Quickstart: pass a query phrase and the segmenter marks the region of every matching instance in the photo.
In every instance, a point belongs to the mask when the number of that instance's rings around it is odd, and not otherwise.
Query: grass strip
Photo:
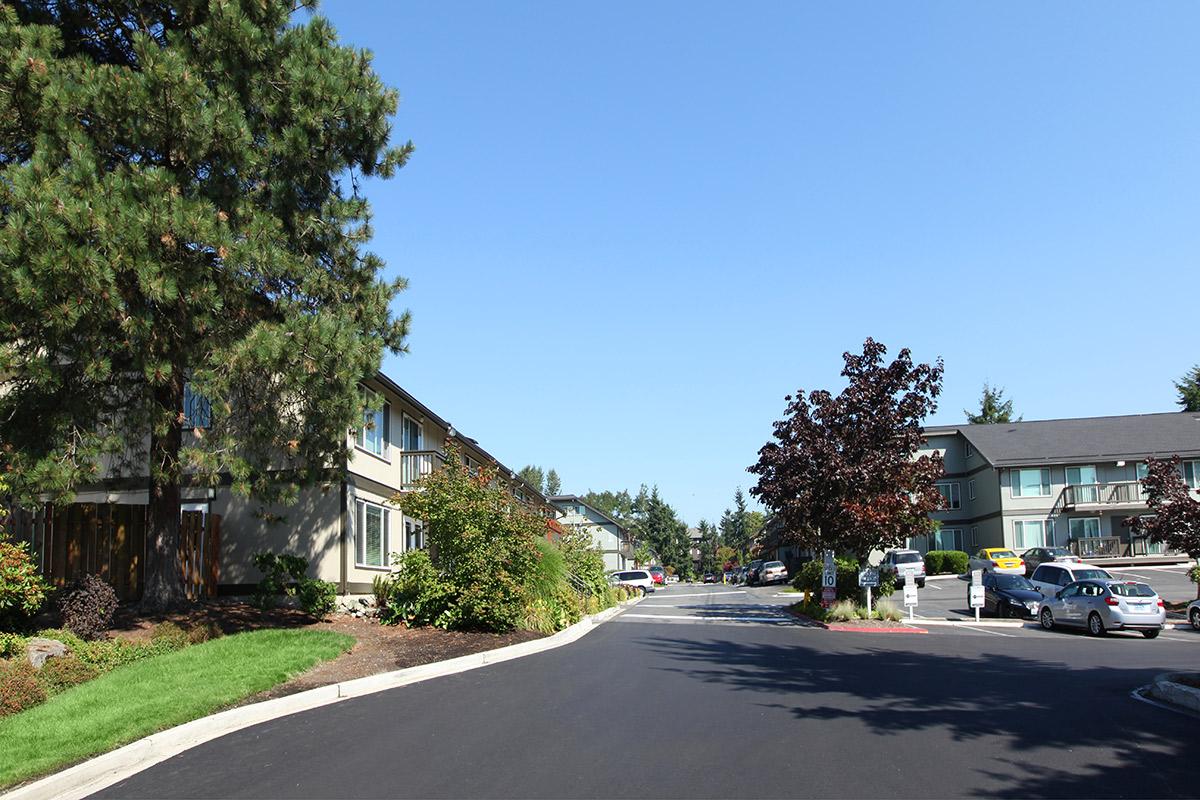
[[[159,731],[211,714],[246,697],[268,689],[348,650],[355,643],[352,637],[334,632],[274,629],[254,631],[228,636],[121,667],[96,679],[70,689],[41,705],[0,720],[0,787],[49,773]]]

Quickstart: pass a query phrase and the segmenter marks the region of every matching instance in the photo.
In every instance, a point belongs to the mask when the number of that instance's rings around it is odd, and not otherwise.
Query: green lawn
[[[208,715],[256,693],[261,692],[351,648],[353,637],[326,631],[262,630],[229,636],[121,667],[96,679],[70,689],[43,704],[0,720],[0,787],[48,773],[170,727]]]

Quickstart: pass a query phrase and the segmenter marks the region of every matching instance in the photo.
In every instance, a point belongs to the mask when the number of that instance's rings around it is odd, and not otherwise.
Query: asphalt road
[[[170,759],[104,791],[102,797],[1058,797],[1197,797],[1198,719],[1138,702],[1129,693],[1161,672],[1200,665],[1200,634],[1181,632],[1151,640],[1123,634],[1097,639],[1078,634],[1014,628],[1016,634],[956,628],[920,633],[850,633],[806,627],[786,618],[778,608],[791,600],[774,589],[676,585],[647,599],[574,644],[538,655],[324,707],[238,732]]]

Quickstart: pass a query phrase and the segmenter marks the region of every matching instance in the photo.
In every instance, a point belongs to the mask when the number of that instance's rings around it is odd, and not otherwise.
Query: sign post
[[[827,608],[833,603],[836,598],[837,574],[836,564],[833,551],[827,549],[824,553],[824,563],[822,575],[822,606]]]
[[[915,580],[906,580],[904,584],[903,603],[908,607],[911,621],[915,618],[915,608],[918,604],[918,592]]]
[[[982,583],[983,570],[972,570],[971,584],[969,590],[969,603],[974,609],[976,623],[980,621],[980,613],[981,609],[984,604],[984,589]]]
[[[869,619],[872,614],[872,587],[878,586],[880,582],[879,569],[872,567],[867,567],[859,571],[858,579],[859,587],[866,587],[867,609]]]

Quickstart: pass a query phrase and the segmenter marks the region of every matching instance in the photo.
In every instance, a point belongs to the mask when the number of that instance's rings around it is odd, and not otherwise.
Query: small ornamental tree
[[[1186,553],[1198,562],[1193,574],[1200,572],[1200,502],[1194,496],[1181,476],[1181,460],[1178,455],[1168,459],[1148,459],[1147,464],[1147,473],[1142,481],[1151,515],[1130,518],[1125,523],[1136,532],[1147,535],[1151,540],[1164,543],[1172,549]],[[1200,597],[1200,582],[1198,582],[1198,597]]]
[[[137,480],[149,495],[144,604],[154,609],[186,601],[178,560],[181,484],[229,481],[236,492],[285,499],[345,461],[348,429],[362,424],[365,405],[357,384],[378,369],[384,350],[402,351],[408,323],[388,308],[403,281],[381,279],[382,260],[363,249],[371,236],[369,207],[360,192],[361,177],[389,178],[408,158],[411,146],[389,147],[390,122],[398,97],[372,70],[370,53],[341,45],[327,20],[308,15],[312,0],[224,0],[220,2],[7,0],[0,4],[0,340],[0,464],[18,501],[35,502],[45,493],[68,502],[78,485],[123,475]]]
[[[941,390],[943,363],[913,365],[909,350],[904,348],[890,364],[885,363],[886,348],[868,337],[861,356],[844,352],[846,387],[838,396],[822,390],[788,396],[786,416],[774,424],[774,438],[759,450],[759,461],[748,470],[760,477],[750,492],[778,515],[787,540],[811,550],[853,554],[863,561],[872,550],[902,546],[909,537],[927,535],[934,527],[928,515],[943,504],[934,482],[943,474],[942,458],[937,454],[915,457],[922,442],[922,420],[936,409],[936,399]]]

